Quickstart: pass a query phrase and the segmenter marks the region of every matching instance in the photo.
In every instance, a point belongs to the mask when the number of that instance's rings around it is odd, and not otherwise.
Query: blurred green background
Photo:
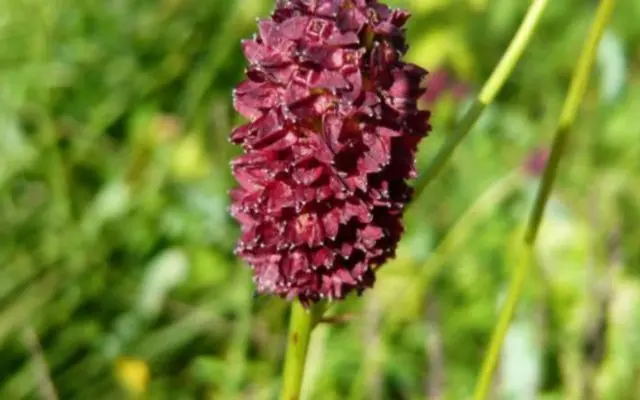
[[[152,399],[275,399],[278,393],[287,321],[287,304],[278,298],[254,297],[249,270],[231,254],[239,229],[227,214],[227,190],[234,185],[227,163],[239,151],[226,141],[231,128],[242,122],[230,105],[230,91],[242,78],[244,63],[238,41],[255,31],[255,17],[269,14],[272,0],[1,0],[0,5],[0,399],[118,399],[136,396]],[[396,258],[381,269],[375,289],[331,308],[339,322],[321,325],[313,335],[304,392],[306,399],[463,399],[470,394],[516,259],[513,249],[537,185],[536,168],[522,168],[540,159],[549,143],[573,68],[597,1],[550,1],[537,33],[496,103],[490,106],[439,179],[415,203],[406,215],[407,231]],[[553,194],[537,246],[537,265],[506,341],[492,398],[513,399],[640,399],[640,1],[621,0],[599,49],[595,72]],[[512,0],[389,0],[411,10],[409,59],[432,71],[433,132],[420,148],[419,165],[428,162],[498,61],[524,15],[529,2]],[[444,85],[444,70],[452,83]]]

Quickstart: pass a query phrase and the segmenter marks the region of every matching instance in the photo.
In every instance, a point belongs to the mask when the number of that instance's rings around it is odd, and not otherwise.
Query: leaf
[[[616,100],[619,96],[626,83],[627,63],[623,45],[618,35],[609,28],[604,34],[599,44],[597,58],[597,63],[600,70],[600,95],[603,101],[610,102]]]
[[[84,217],[82,223],[84,231],[89,235],[95,235],[103,225],[124,215],[129,210],[132,196],[131,189],[125,181],[119,180],[114,180],[106,185],[95,197]]]
[[[0,310],[0,345],[4,342],[5,338],[15,330],[27,322],[45,305],[52,299],[56,292],[59,277],[55,275],[51,274],[43,277],[33,283],[14,301],[7,307]]]
[[[141,289],[138,300],[137,308],[143,315],[152,316],[156,315],[160,310],[169,291],[181,283],[186,280],[189,267],[189,262],[185,253],[179,249],[169,249],[161,253],[150,262],[147,268],[146,273],[141,285]]]
[[[0,111],[0,188],[14,176],[27,167],[34,161],[37,154],[36,150],[26,138],[15,119],[9,118]]]

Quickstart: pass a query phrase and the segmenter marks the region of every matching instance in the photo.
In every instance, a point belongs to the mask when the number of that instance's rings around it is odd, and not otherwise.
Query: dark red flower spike
[[[245,153],[232,162],[233,173],[239,184],[232,192],[231,213],[241,225],[242,233],[235,252],[251,265],[258,291],[301,300],[305,305],[324,298],[340,299],[352,291],[359,293],[374,283],[376,268],[393,256],[403,230],[401,218],[404,207],[411,198],[411,190],[406,181],[415,176],[414,161],[417,145],[430,129],[428,112],[417,109],[417,100],[425,93],[421,83],[428,72],[417,66],[400,61],[407,49],[403,25],[410,16],[407,12],[390,8],[374,0],[280,0],[270,19],[259,21],[257,36],[241,43],[249,65],[245,80],[234,90],[234,107],[251,122],[234,129],[231,141],[242,146]]]

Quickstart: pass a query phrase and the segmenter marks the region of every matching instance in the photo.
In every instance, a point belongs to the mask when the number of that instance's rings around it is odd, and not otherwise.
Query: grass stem
[[[583,97],[586,90],[598,45],[601,37],[613,11],[615,0],[601,0],[594,21],[591,26],[579,59],[573,74],[570,86],[555,133],[550,157],[542,178],[525,232],[521,261],[517,266],[510,284],[508,297],[499,317],[498,323],[495,328],[476,388],[474,396],[474,400],[483,400],[487,397],[492,381],[493,375],[507,331],[522,293],[531,264],[534,246],[544,210],[556,177],[560,161],[564,153],[571,128],[576,118]]]
[[[477,99],[473,102],[452,134],[448,137],[424,172],[418,179],[414,187],[416,200],[441,171],[461,141],[465,138],[481,115],[486,106],[493,102],[496,96],[513,71],[517,63],[527,46],[533,34],[547,4],[549,0],[534,0],[528,10],[522,23],[498,64],[482,88]]]

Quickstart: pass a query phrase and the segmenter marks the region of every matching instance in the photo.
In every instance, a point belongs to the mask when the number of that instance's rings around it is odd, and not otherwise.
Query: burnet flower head
[[[406,179],[415,177],[414,162],[417,145],[429,130],[429,112],[418,110],[417,101],[424,93],[422,82],[427,73],[424,69],[401,60],[407,49],[403,26],[409,17],[407,12],[391,8],[374,0],[280,0],[270,18],[258,22],[258,32],[253,39],[243,41],[242,47],[249,64],[245,80],[234,90],[234,107],[250,122],[235,129],[231,135],[231,141],[242,146],[245,153],[232,161],[233,174],[240,185],[231,192],[231,214],[240,222],[242,233],[235,251],[251,266],[258,291],[301,300],[306,305],[324,298],[339,299],[353,291],[360,293],[375,282],[375,269],[392,256],[403,231],[402,212],[412,193]]]

